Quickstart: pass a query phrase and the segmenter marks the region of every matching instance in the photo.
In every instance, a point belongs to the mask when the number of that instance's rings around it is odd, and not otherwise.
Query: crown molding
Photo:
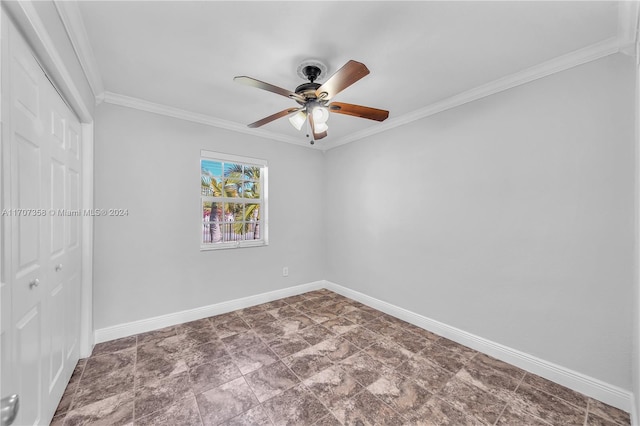
[[[55,4],[95,96],[97,104],[104,102],[142,110],[220,128],[324,151],[387,131],[436,114],[536,80],[619,52],[635,56],[638,29],[639,1],[621,1],[619,7],[617,36],[605,40],[471,89],[360,131],[312,146],[294,137],[261,129],[249,129],[243,124],[148,101],[141,99],[105,91],[77,4],[73,2],[54,0]]]
[[[312,149],[326,151],[348,143],[378,134],[465,104],[518,86],[619,52],[623,47],[628,45],[628,39],[616,37],[611,38],[510,75],[450,97],[414,111],[386,121],[377,125],[325,143],[309,146],[306,142],[290,136],[261,129],[251,129],[242,124],[214,117],[111,92],[103,92],[102,97],[104,102],[141,110],[247,134],[297,145]]]
[[[619,37],[614,37],[570,53],[480,86],[442,100],[414,111],[386,121],[380,124],[329,142],[324,145],[324,151],[395,128],[480,99],[559,72],[593,61],[620,51],[623,44]]]
[[[60,17],[66,32],[70,40],[77,57],[97,103],[99,103],[104,91],[102,79],[96,59],[89,41],[79,7],[77,2],[54,0],[53,2]]]
[[[181,109],[136,98],[106,91],[104,94],[104,102],[107,103],[117,105],[149,112],[209,126],[216,127],[263,138],[308,147],[306,142],[290,136],[268,131],[263,129],[252,129],[243,124]]]

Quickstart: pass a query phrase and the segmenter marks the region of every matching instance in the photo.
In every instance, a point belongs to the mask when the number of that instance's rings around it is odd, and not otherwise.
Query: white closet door
[[[9,95],[10,105],[3,107],[3,144],[9,143],[8,151],[3,145],[3,155],[8,152],[10,167],[2,171],[3,179],[10,181],[9,206],[3,206],[11,216],[3,223],[9,228],[10,251],[3,260],[8,267],[7,284],[12,295],[9,339],[12,369],[16,380],[10,393],[18,393],[20,397],[20,411],[14,424],[23,425],[48,424],[77,362],[79,353],[80,287],[81,260],[79,201],[81,180],[79,122],[61,98],[35,60],[28,46],[11,23],[3,15],[3,26],[8,23],[8,52],[3,50],[3,73],[9,71],[9,87],[3,86],[3,96]],[[5,378],[1,388],[5,391]]]

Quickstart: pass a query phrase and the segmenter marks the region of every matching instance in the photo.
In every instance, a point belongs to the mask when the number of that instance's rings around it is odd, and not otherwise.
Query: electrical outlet
[[[287,277],[289,274],[289,272],[288,267],[283,267],[282,272],[283,277]]]

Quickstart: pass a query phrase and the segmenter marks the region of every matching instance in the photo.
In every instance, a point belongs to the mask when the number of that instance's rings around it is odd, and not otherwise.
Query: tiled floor
[[[334,293],[323,289],[230,313],[97,345],[92,356],[79,362],[53,421],[54,425],[264,425],[373,425],[629,425],[629,414],[614,408]]]

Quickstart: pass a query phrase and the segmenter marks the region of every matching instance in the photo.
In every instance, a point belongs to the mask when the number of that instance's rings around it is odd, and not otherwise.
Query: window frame
[[[203,195],[201,186],[200,198],[199,202],[200,220],[201,228],[205,224],[202,214],[203,210],[203,206],[205,202],[214,202],[240,204],[260,204],[260,238],[255,240],[242,240],[213,243],[205,243],[203,239],[204,231],[201,229],[200,240],[200,251],[221,250],[238,248],[267,246],[269,244],[268,221],[268,164],[267,160],[230,154],[206,150],[201,150],[199,161],[201,182],[202,180],[202,160],[216,161],[223,163],[229,163],[240,164],[244,166],[256,166],[260,167],[260,198],[256,199],[240,197],[215,197]],[[221,175],[224,179],[224,168]]]

